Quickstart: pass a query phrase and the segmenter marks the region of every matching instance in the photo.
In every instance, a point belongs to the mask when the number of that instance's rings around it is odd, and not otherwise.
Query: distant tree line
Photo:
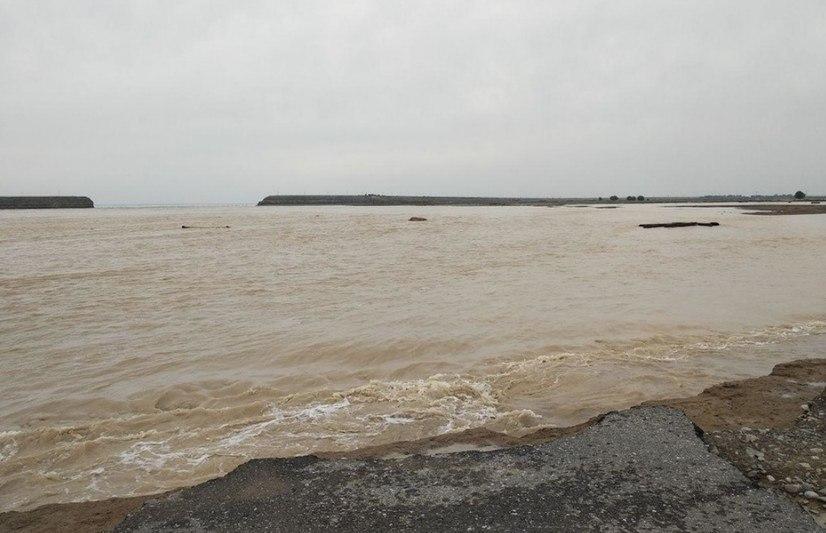
[[[775,198],[780,199],[789,197],[786,195],[776,195],[772,196],[758,195],[752,195],[751,197],[747,197],[740,195],[725,195],[721,196],[706,196],[700,197],[706,199],[714,199],[718,198],[723,199],[729,198],[734,199],[743,199],[762,200]],[[641,202],[646,200],[643,195],[634,196],[629,194],[626,198],[627,201],[637,201]],[[798,190],[793,195],[795,199],[801,200],[806,198],[806,193],[802,191]],[[616,194],[609,197],[610,201],[615,202],[619,200],[619,198]],[[603,201],[603,197],[599,197],[599,201]]]
[[[642,195],[635,196],[633,195],[628,195],[626,198],[627,201],[641,201],[639,202],[645,201],[645,197]],[[609,197],[610,201],[618,201],[619,197],[617,195],[613,195]],[[599,197],[600,201],[602,201],[602,197]]]

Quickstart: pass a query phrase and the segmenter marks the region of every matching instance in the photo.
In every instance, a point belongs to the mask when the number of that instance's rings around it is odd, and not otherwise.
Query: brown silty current
[[[42,504],[157,492],[219,475],[250,458],[348,450],[475,427],[520,434],[542,425],[572,425],[600,413],[653,399],[693,395],[716,381],[766,374],[775,363],[826,353],[826,216],[756,217],[726,206],[699,210],[649,205],[604,209],[509,207],[318,207],[111,208],[86,211],[0,212],[0,510],[31,508]],[[642,230],[637,223],[718,220],[721,227]],[[427,217],[427,222],[408,223],[410,216]]]

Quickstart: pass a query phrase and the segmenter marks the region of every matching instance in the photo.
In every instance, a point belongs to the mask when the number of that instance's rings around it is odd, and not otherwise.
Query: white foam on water
[[[239,431],[221,439],[218,443],[218,449],[231,449],[240,445],[251,439],[256,437],[267,431],[268,429],[281,423],[284,417],[280,412],[274,411],[275,417],[271,419],[256,423],[245,427]]]
[[[15,440],[12,439],[7,442],[0,443],[0,462],[3,462],[11,458],[18,452],[19,448]]]
[[[206,453],[193,453],[193,450],[173,451],[168,441],[142,441],[132,445],[129,449],[119,454],[120,463],[134,466],[148,472],[169,469],[177,470],[176,463],[182,463],[186,466],[191,467],[197,466],[209,459],[210,455]]]
[[[341,400],[332,404],[317,404],[297,411],[297,412],[284,414],[284,419],[294,418],[300,420],[316,420],[326,418],[332,416],[338,412],[345,409],[351,405],[349,399],[345,397]]]
[[[398,415],[394,415],[381,415],[381,419],[387,424],[392,425],[398,425],[409,424],[415,422],[414,418]]]

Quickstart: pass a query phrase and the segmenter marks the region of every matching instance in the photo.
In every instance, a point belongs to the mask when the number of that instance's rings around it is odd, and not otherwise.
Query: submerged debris
[[[719,222],[674,222],[670,223],[643,224],[639,224],[640,227],[648,229],[649,228],[668,228],[689,227],[694,226],[713,227],[720,226]]]
[[[182,225],[181,228],[184,229],[229,229],[230,227],[229,225],[221,226],[196,226]]]

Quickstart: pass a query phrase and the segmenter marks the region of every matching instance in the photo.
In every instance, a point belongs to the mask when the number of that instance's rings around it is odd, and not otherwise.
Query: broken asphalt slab
[[[606,415],[603,420],[577,434],[545,443],[484,452],[474,451],[433,456],[415,455],[399,459],[322,459],[311,456],[286,459],[254,459],[221,478],[148,500],[116,526],[116,531],[323,531],[482,531],[568,530],[587,531],[821,531],[809,515],[777,491],[758,487],[731,464],[711,453],[693,423],[680,411],[665,407],[641,407]]]

